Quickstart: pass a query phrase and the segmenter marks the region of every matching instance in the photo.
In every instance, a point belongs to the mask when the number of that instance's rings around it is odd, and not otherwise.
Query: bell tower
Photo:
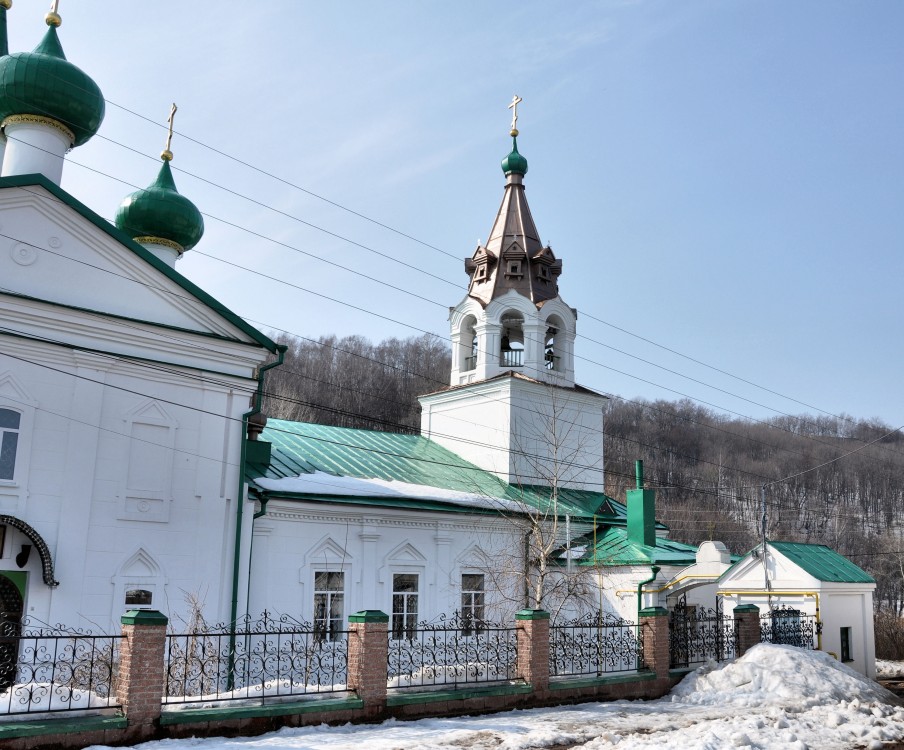
[[[542,244],[525,196],[524,179],[528,169],[527,159],[517,150],[517,105],[521,100],[515,96],[511,105],[514,111],[511,133],[513,150],[501,162],[506,181],[502,202],[485,245],[479,245],[470,258],[465,260],[465,270],[469,277],[468,295],[452,310],[450,317],[453,352],[451,386],[489,379],[507,371],[517,372],[540,381],[566,386],[574,386],[574,345],[576,313],[559,298],[558,278],[562,272],[562,261],[556,258],[551,248]]]
[[[506,180],[502,201],[485,246],[480,244],[464,264],[469,278],[468,294],[450,313],[450,335],[453,350],[450,389],[421,397],[423,434],[511,483],[551,484],[603,491],[602,413],[605,397],[575,384],[574,353],[577,313],[560,298],[558,282],[563,266],[550,247],[542,244],[525,195],[524,178],[528,169],[527,159],[518,151],[517,106],[521,99],[515,96],[509,106],[514,111],[511,128],[512,151],[501,161]]]

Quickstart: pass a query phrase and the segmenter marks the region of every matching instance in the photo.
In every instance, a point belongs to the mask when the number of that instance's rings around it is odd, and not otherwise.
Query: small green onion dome
[[[151,242],[157,238],[179,246],[180,252],[189,250],[199,242],[204,232],[203,217],[195,205],[177,191],[168,159],[165,159],[155,182],[146,189],[137,191],[124,198],[117,211],[115,218],[115,226],[139,242]]]
[[[517,147],[517,138],[513,136],[513,151],[503,159],[501,164],[503,171],[506,175],[513,173],[525,175],[528,170],[528,164],[526,158],[519,153]]]
[[[49,25],[47,33],[32,53],[14,53],[0,58],[0,122],[13,115],[29,115],[49,118],[63,124],[74,136],[73,146],[79,146],[88,141],[99,129],[105,114],[104,98],[97,84],[79,68],[66,60],[55,25]]]

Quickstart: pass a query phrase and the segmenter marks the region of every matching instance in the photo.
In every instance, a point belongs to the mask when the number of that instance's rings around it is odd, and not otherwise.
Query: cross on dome
[[[513,115],[511,125],[511,135],[514,137],[518,135],[517,124],[518,117],[517,110],[517,105],[524,100],[516,94],[513,97],[511,102],[508,106],[508,108],[513,110]]]
[[[168,119],[168,133],[164,150],[161,154],[161,158],[165,161],[170,161],[174,158],[171,149],[171,143],[173,135],[173,129],[174,117],[178,109],[177,105],[173,103]]]

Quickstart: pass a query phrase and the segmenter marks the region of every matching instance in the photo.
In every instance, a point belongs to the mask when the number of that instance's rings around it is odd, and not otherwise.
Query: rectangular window
[[[17,412],[7,409],[0,408],[0,480],[13,480],[16,460],[21,415]]]
[[[841,652],[841,662],[848,662],[853,661],[851,653],[851,627],[842,627],[840,630]]]
[[[486,263],[481,263],[476,269],[473,277],[475,281],[484,281],[487,277],[487,272],[488,268]]]
[[[463,574],[461,578],[461,601],[462,635],[466,636],[481,632],[484,618],[485,597],[484,588],[484,574]]]
[[[393,574],[392,619],[391,625],[392,638],[398,640],[404,638],[412,639],[416,628],[418,608],[418,574]]]
[[[507,267],[506,276],[522,276],[521,265],[521,260],[511,260],[507,262]]]
[[[152,604],[153,595],[151,591],[140,589],[128,589],[125,594],[125,604],[132,606],[147,606]]]
[[[314,627],[315,637],[321,640],[335,641],[341,639],[341,633],[344,629],[344,573],[317,571],[314,575]]]

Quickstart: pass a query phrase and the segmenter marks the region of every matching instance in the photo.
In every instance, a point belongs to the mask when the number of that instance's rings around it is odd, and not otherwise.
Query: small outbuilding
[[[770,541],[753,549],[722,574],[718,581],[718,593],[729,605],[756,605],[760,611],[764,640],[795,645],[808,645],[829,653],[859,672],[871,678],[875,678],[875,653],[873,619],[873,593],[877,584],[870,575],[849,560],[825,545],[775,541]]]

